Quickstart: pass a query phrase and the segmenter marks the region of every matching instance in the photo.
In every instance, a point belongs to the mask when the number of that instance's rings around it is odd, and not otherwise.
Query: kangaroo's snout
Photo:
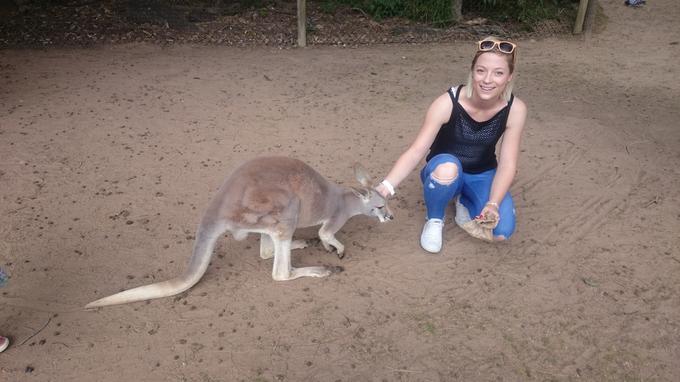
[[[394,218],[392,213],[386,204],[380,207],[376,207],[372,209],[372,214],[378,218],[381,223],[386,222],[392,220]]]
[[[379,215],[378,218],[381,223],[387,222],[393,220],[393,216],[391,215]]]

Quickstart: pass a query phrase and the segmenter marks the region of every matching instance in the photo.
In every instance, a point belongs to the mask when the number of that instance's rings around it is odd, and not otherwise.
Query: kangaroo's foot
[[[289,275],[278,274],[273,276],[273,279],[277,281],[288,281],[303,277],[326,277],[332,274],[340,273],[344,271],[344,267],[340,266],[333,266],[329,267],[321,266],[312,266],[310,267],[292,268],[288,274]]]
[[[332,273],[330,269],[326,267],[322,266],[311,266],[309,267],[293,268],[290,274],[290,279],[294,279],[302,277],[324,277],[328,276]]]
[[[308,267],[296,268],[291,267],[287,272],[276,272],[272,275],[274,280],[279,281],[288,281],[296,279],[302,277],[325,277],[331,274],[330,269],[322,266],[316,266],[312,267]]]
[[[294,268],[291,272],[291,280],[296,278],[303,277],[325,277],[334,274],[339,273],[344,271],[344,268],[340,266],[333,266],[329,267],[319,266],[312,266],[310,267]]]

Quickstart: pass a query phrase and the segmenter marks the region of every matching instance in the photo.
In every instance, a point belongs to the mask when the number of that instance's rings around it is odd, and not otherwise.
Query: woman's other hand
[[[493,229],[499,224],[500,218],[498,209],[498,205],[495,203],[487,203],[484,207],[479,215],[474,218],[481,227],[489,229]]]

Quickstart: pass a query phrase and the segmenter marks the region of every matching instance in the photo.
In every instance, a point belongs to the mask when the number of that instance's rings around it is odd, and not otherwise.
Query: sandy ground
[[[641,10],[624,7],[621,0],[601,0],[609,24],[589,41],[570,37],[522,42],[517,93],[530,107],[518,176],[512,188],[518,211],[518,228],[510,243],[496,246],[475,241],[448,220],[445,247],[440,255],[426,255],[417,244],[424,212],[416,173],[403,183],[393,204],[397,220],[383,224],[363,216],[350,220],[338,235],[348,248],[344,261],[316,247],[296,251],[294,264],[343,265],[346,271],[328,278],[277,282],[271,280],[271,261],[259,259],[256,235],[239,242],[228,236],[221,240],[207,274],[198,285],[180,296],[92,311],[83,311],[83,304],[116,291],[178,275],[189,257],[201,213],[226,174],[241,161],[262,154],[290,155],[307,161],[330,180],[353,185],[350,163],[358,159],[379,179],[415,135],[428,104],[448,87],[462,82],[474,48],[470,42],[430,45],[392,45],[355,48],[311,47],[306,49],[122,46],[80,50],[8,50],[0,52],[0,258],[11,279],[0,295],[0,333],[11,336],[14,345],[0,355],[0,381],[676,381],[680,379],[680,189],[679,74],[680,9],[674,0],[650,0]],[[305,229],[299,236],[312,237],[315,230]]]

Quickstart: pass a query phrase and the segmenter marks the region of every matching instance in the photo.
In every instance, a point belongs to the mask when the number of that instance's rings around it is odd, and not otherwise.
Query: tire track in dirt
[[[569,145],[556,159],[548,161],[546,164],[534,171],[526,178],[518,178],[513,188],[519,190],[518,197],[525,201],[527,200],[526,196],[531,190],[553,178],[550,176],[558,171],[563,172],[577,164],[584,154],[583,150],[571,141],[565,140]],[[544,237],[538,238],[533,235],[527,238],[529,243],[522,246],[514,247],[510,251],[510,255],[516,252],[525,253],[535,253],[548,242],[550,246],[556,246],[556,242],[551,241],[556,232],[564,229],[567,224],[573,224],[573,220],[563,220],[550,229]],[[541,229],[531,229],[532,232],[541,232]]]
[[[621,215],[630,209],[630,197],[636,188],[648,181],[647,176],[641,169],[635,176],[635,180],[627,185],[624,183],[626,179],[617,169],[601,187],[613,191],[606,195],[602,195],[584,200],[577,209],[566,215],[556,224],[547,230],[546,234],[537,239],[526,247],[524,251],[531,252],[536,251],[542,246],[547,245],[553,247],[562,244],[572,245],[588,237],[591,233],[595,232],[607,222]]]
[[[581,149],[571,142],[567,141],[570,145],[565,151],[557,160],[551,161],[546,165],[531,174],[531,176],[525,179],[518,179],[518,180],[514,187],[521,190],[520,195],[524,195],[526,192],[531,190],[539,184],[547,180],[547,175],[551,173],[559,167],[559,171],[563,171],[575,165],[583,155],[583,150]],[[558,160],[561,158],[566,158],[562,161]]]
[[[546,229],[539,229],[535,232],[546,232],[538,237],[531,238],[530,243],[520,250],[525,253],[533,253],[545,246],[554,247],[561,243],[572,245],[585,238],[602,226],[609,220],[614,219],[630,209],[630,198],[637,188],[647,181],[645,172],[640,170],[635,176],[625,177],[618,167],[614,167],[614,172],[610,174],[600,186],[604,189],[612,191],[604,194],[582,200],[576,209],[568,212],[556,223]],[[570,141],[565,141],[571,145],[554,160],[535,171],[529,177],[519,180],[514,187],[520,190],[519,194],[523,201],[528,192],[544,183],[551,181],[553,175],[557,171],[564,172],[581,162],[584,155],[584,150]]]
[[[626,197],[630,195],[631,187],[622,195],[614,196],[610,198],[603,196],[598,197],[596,202],[591,204],[583,216],[584,222],[578,226],[572,233],[565,238],[569,244],[573,244],[582,239],[599,227],[605,224],[609,220],[621,214],[628,209],[628,204]],[[607,189],[617,189],[620,185],[623,178],[618,169],[611,175],[604,187]]]

